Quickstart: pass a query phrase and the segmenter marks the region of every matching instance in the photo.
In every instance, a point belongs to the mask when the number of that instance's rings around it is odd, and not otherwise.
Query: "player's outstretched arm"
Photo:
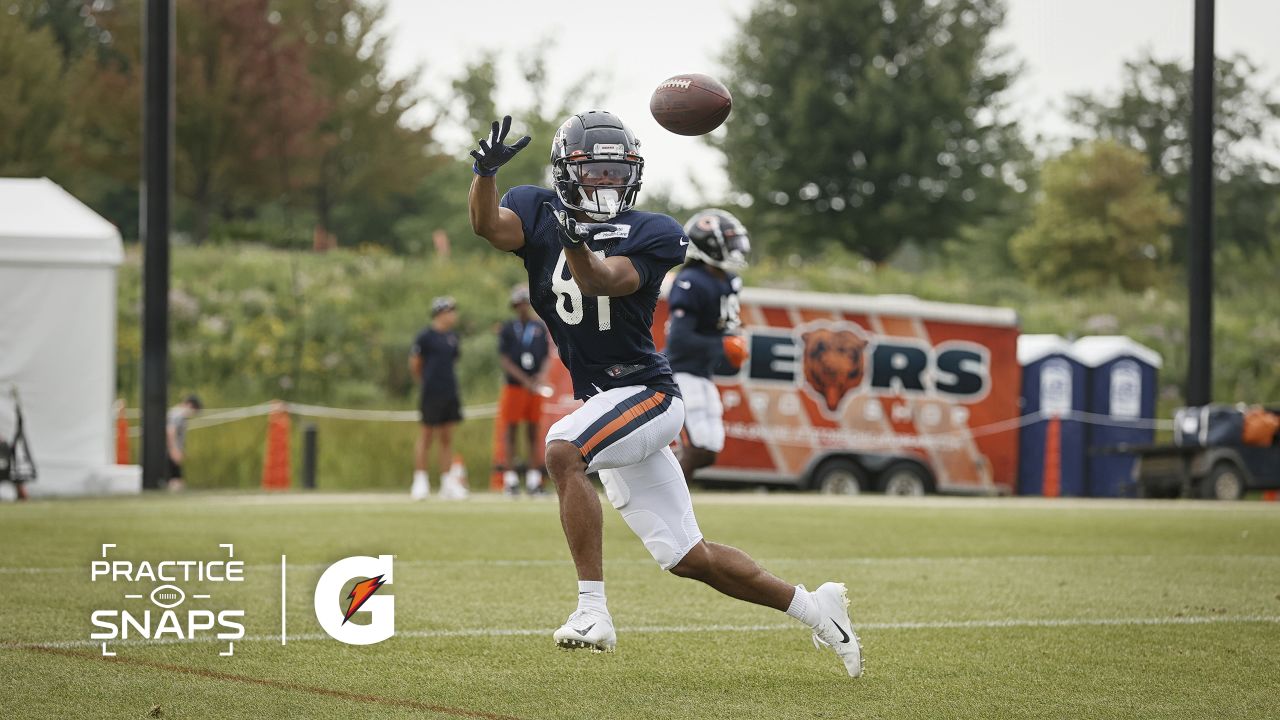
[[[480,138],[477,149],[469,153],[475,159],[473,170],[475,174],[469,193],[469,215],[473,232],[489,241],[495,248],[506,251],[518,250],[524,243],[524,234],[519,216],[512,211],[499,205],[496,180],[497,171],[530,143],[530,138],[525,136],[512,145],[506,145],[504,141],[510,129],[511,117],[506,115],[500,123],[494,120],[489,139]]]
[[[624,256],[602,257],[591,251],[587,242],[599,234],[617,231],[617,226],[607,223],[580,223],[565,211],[557,209],[549,203],[544,203],[544,207],[556,217],[561,242],[565,249],[564,256],[574,279],[583,295],[617,297],[633,294],[641,286],[641,278],[631,261]]]

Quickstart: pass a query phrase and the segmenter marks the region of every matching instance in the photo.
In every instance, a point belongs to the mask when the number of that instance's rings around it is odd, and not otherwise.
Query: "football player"
[[[668,216],[634,210],[645,166],[635,136],[616,116],[599,110],[572,115],[560,127],[551,144],[553,190],[532,186],[513,187],[499,200],[496,177],[501,167],[531,142],[527,136],[508,146],[511,117],[493,123],[491,133],[476,149],[468,206],[473,230],[496,248],[519,256],[527,271],[533,309],[544,321],[570,374],[575,395],[585,403],[553,425],[546,436],[545,465],[557,488],[561,522],[578,575],[578,607],[553,635],[559,647],[610,651],[616,644],[614,625],[606,604],[602,558],[601,505],[587,474],[598,473],[610,501],[664,570],[703,582],[729,596],[784,611],[813,628],[815,641],[833,647],[852,677],[862,674],[861,651],[849,619],[845,585],[828,582],[811,592],[770,575],[741,550],[703,540],[680,466],[669,446],[684,422],[684,405],[666,358],[656,351],[650,328],[664,274],[683,261],[689,240],[678,223]]]
[[[669,317],[666,353],[684,400],[686,415],[678,456],[686,480],[692,480],[696,469],[713,465],[724,444],[723,410],[718,390],[711,379],[713,372],[722,360],[735,371],[747,357],[745,340],[735,332],[739,329],[739,296],[743,281],[734,273],[745,268],[750,247],[748,235],[741,222],[726,210],[708,209],[695,214],[683,227],[689,241],[685,265],[677,275],[668,295]]]

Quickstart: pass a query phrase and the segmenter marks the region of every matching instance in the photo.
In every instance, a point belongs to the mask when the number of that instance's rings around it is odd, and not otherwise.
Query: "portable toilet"
[[[1125,336],[1089,336],[1078,339],[1072,346],[1075,355],[1087,368],[1087,397],[1085,410],[1092,415],[1087,432],[1087,491],[1090,496],[1105,497],[1131,496],[1135,488],[1131,474],[1136,459],[1132,454],[1118,454],[1113,450],[1120,445],[1150,445],[1153,441],[1158,369],[1163,364],[1160,354]]]
[[[1018,494],[1054,496],[1079,496],[1085,494],[1085,429],[1076,414],[1085,407],[1085,367],[1075,356],[1071,343],[1059,336],[1031,334],[1018,337],[1017,359],[1022,368],[1021,414],[1029,420],[1020,431]]]

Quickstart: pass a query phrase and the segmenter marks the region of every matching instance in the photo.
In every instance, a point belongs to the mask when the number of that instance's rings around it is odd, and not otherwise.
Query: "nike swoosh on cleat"
[[[588,632],[594,627],[595,623],[593,623],[585,628],[581,629],[574,628],[574,631],[580,635],[585,637]]]
[[[832,623],[841,634],[843,638],[842,643],[849,643],[851,639],[848,633],[833,619],[831,619]]]

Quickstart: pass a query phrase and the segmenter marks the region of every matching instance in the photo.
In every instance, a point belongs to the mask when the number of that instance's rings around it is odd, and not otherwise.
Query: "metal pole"
[[[308,424],[304,430],[303,467],[303,488],[308,489],[315,489],[316,485],[317,451],[317,428],[315,424]]]
[[[1213,258],[1213,199],[1214,55],[1215,0],[1195,0],[1195,25],[1191,141],[1192,156],[1191,169],[1188,269],[1189,295],[1189,354],[1186,404],[1193,406],[1208,404],[1212,399]]]
[[[141,232],[144,251],[143,280],[142,431],[143,487],[150,489],[160,488],[168,475],[166,437],[167,386],[169,373],[168,302],[170,264],[169,249],[173,132],[173,91],[174,23],[173,0],[146,0],[144,13],[144,72],[145,76]]]

